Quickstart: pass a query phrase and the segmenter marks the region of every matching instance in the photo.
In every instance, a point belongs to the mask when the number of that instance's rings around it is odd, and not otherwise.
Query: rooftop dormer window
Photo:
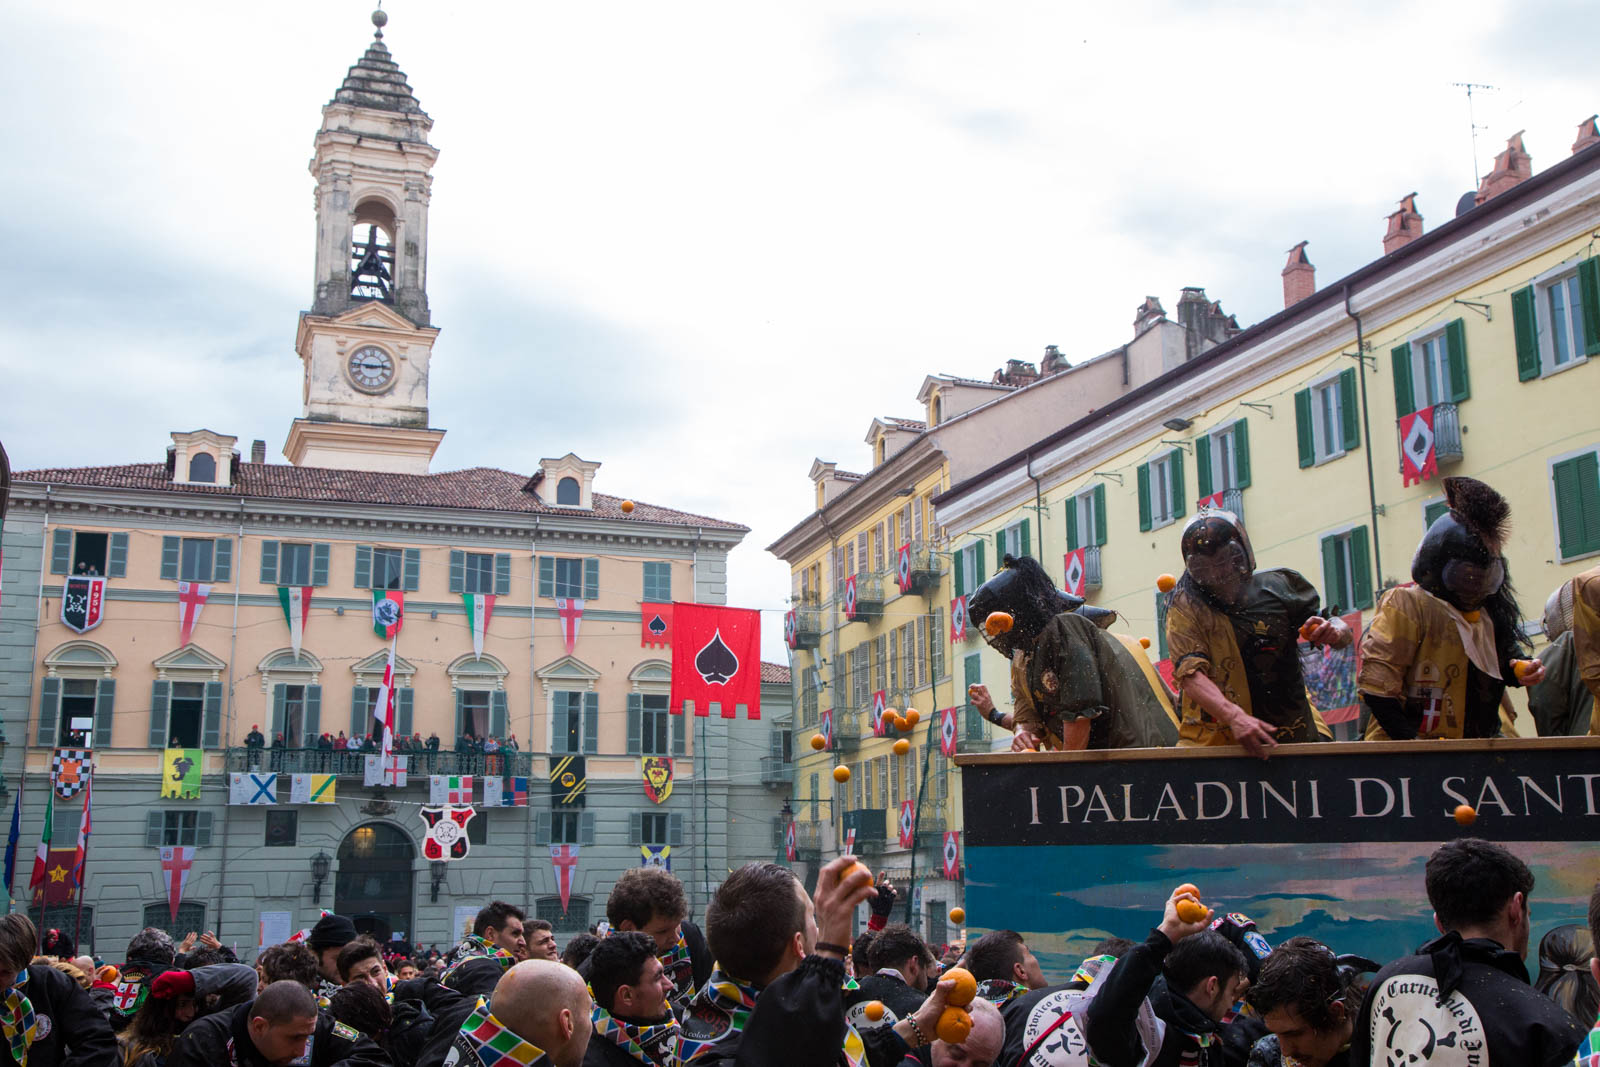
[[[192,483],[215,483],[217,466],[215,457],[205,452],[198,452],[191,456],[189,462],[188,481]]]

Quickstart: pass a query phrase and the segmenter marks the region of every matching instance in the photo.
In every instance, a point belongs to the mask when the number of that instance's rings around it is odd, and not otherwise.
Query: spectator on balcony
[[[1011,628],[985,636],[989,645],[1010,660],[1015,736],[1012,750],[1156,747],[1170,745],[1176,737],[1172,719],[1157,689],[1160,677],[1142,668],[1133,652],[1101,629],[1115,618],[1115,613],[1087,607],[1080,599],[1061,594],[1036,559],[1007,555],[1000,571],[970,596],[968,610],[973,624],[984,625],[992,613],[1011,616]],[[994,722],[994,705],[985,686],[971,686],[968,699]]]
[[[492,735],[485,738],[483,745],[483,751],[485,755],[486,774],[501,774],[500,742]]]
[[[1508,577],[1502,546],[1509,533],[1509,505],[1499,493],[1475,479],[1456,477],[1442,480],[1450,510],[1433,522],[1416,550],[1411,567],[1414,584],[1394,588],[1383,594],[1363,641],[1358,687],[1372,716],[1366,739],[1491,737],[1501,733],[1501,699],[1507,686],[1534,685],[1544,678],[1541,661],[1529,660],[1519,678],[1513,658],[1529,654],[1521,613]]]
[[[261,732],[258,724],[252,724],[251,729],[245,739],[245,747],[255,753],[259,753],[260,750],[265,747],[265,737]]]
[[[1279,742],[1316,742],[1332,735],[1309,701],[1297,647],[1302,632],[1310,644],[1344,649],[1354,637],[1341,618],[1322,618],[1318,593],[1301,574],[1285,568],[1259,570],[1243,523],[1230,511],[1202,509],[1184,528],[1180,546],[1186,569],[1170,597],[1166,626],[1174,681],[1182,693],[1182,714],[1178,730],[1180,747],[1240,744],[1253,755],[1265,758]]]
[[[519,747],[515,734],[509,734],[503,746],[504,750],[508,752],[515,752],[519,751]]]
[[[334,740],[333,747],[336,751],[345,751],[348,747],[348,740],[343,730],[340,730]]]

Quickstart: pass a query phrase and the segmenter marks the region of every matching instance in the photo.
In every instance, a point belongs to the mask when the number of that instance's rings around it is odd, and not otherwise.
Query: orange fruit
[[[946,1007],[941,1014],[935,1028],[936,1037],[950,1045],[958,1045],[963,1043],[971,1033],[973,1022],[971,1015],[962,1007]]]
[[[952,924],[959,926],[964,924],[966,916],[964,909],[956,906],[949,911],[949,919]]]
[[[1528,660],[1518,659],[1512,661],[1512,666],[1516,676],[1519,681],[1523,680],[1533,669],[1533,660]]]
[[[1476,820],[1477,814],[1475,810],[1471,805],[1463,804],[1457,807],[1454,812],[1454,817],[1458,824],[1462,826],[1467,826],[1472,824]]]
[[[964,1007],[972,1002],[977,993],[977,982],[974,975],[964,967],[954,967],[939,976],[939,980],[953,980],[956,984],[949,994],[947,1004],[959,1007]]]
[[[1179,896],[1186,893],[1193,895],[1196,899],[1200,899],[1201,895],[1197,887],[1191,883],[1184,883],[1177,887],[1173,892],[1172,896]]]
[[[1314,618],[1305,621],[1299,629],[1299,638],[1309,641],[1312,635],[1320,624],[1321,620]]]
[[[826,747],[826,738],[820,732],[812,735],[810,742],[812,749],[820,751]]]
[[[876,1022],[882,1019],[885,1011],[883,1003],[879,1000],[874,1000],[866,1003],[863,1008],[863,1014],[870,1021]]]
[[[864,875],[869,883],[873,877],[871,870],[863,863],[858,861],[843,868],[839,875],[839,882],[844,883]]]
[[[842,784],[848,781],[851,776],[851,772],[847,766],[840,765],[835,768],[833,772],[833,777],[835,781]]]
[[[915,709],[908,709],[905,713],[903,717],[907,729],[914,728],[920,720],[920,712]]]
[[[1140,637],[1139,642],[1142,649],[1150,649],[1152,642],[1148,637]]]
[[[625,514],[631,513],[635,508],[634,502],[630,500],[623,500],[620,505],[620,510]]]
[[[1177,901],[1175,908],[1178,918],[1184,923],[1194,923],[1204,921],[1210,914],[1210,910],[1197,901],[1186,898]]]
[[[1465,620],[1470,623],[1474,624],[1479,621],[1482,613],[1478,610],[1470,610],[1462,613]]]
[[[992,612],[987,617],[984,624],[986,633],[991,636],[1002,634],[1008,632],[1013,628],[1014,620],[1010,614],[1005,612]]]
[[[1161,574],[1156,581],[1156,586],[1159,592],[1166,593],[1172,591],[1175,587],[1177,583],[1177,579],[1172,574]]]
[[[890,728],[900,729],[902,720],[897,710],[890,709],[885,711],[883,718],[884,723]]]
[[[893,753],[898,756],[904,756],[908,754],[911,746],[909,740],[901,738],[893,743]]]

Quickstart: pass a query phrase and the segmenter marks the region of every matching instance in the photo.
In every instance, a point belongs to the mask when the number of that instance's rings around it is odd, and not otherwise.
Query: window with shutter
[[[1520,378],[1524,380],[1551,374],[1583,362],[1590,356],[1600,354],[1600,259],[1588,258],[1576,264],[1567,263],[1536,278],[1533,285],[1513,294],[1513,321]]]
[[[1321,538],[1324,584],[1324,611],[1330,613],[1370,608],[1373,603],[1373,577],[1371,571],[1369,533],[1364,526],[1328,534]]]
[[[52,532],[51,565],[51,574],[65,575],[72,572],[72,554],[73,530],[65,528],[57,528]]]
[[[1555,462],[1551,466],[1557,537],[1560,559],[1564,562],[1600,551],[1600,453],[1590,451]]]
[[[642,601],[657,603],[670,603],[672,598],[671,585],[671,564],[664,561],[645,561],[643,565],[643,580]]]
[[[1355,387],[1354,370],[1345,371],[1325,379],[1296,394],[1297,418],[1297,432],[1300,438],[1302,467],[1323,463],[1340,457],[1357,444],[1353,401],[1348,412],[1346,408],[1347,392],[1353,397]]]

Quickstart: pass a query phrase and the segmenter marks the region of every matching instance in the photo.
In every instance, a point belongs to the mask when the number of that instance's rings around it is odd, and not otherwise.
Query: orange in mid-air
[[[1157,577],[1156,586],[1159,592],[1166,593],[1171,592],[1175,587],[1177,583],[1177,579],[1171,574],[1165,573]]]
[[[1143,649],[1149,649],[1152,643],[1149,637],[1142,637],[1138,639],[1140,644]]]
[[[842,784],[846,782],[850,779],[851,773],[848,767],[842,765],[836,767],[833,772],[833,777],[835,781]]]
[[[977,996],[977,982],[975,976],[964,967],[954,967],[939,976],[939,981],[952,980],[957,984],[949,993],[947,1004],[957,1007],[965,1007]]]
[[[1477,816],[1476,810],[1472,806],[1465,804],[1461,804],[1455,809],[1453,815],[1458,824],[1462,826],[1467,826],[1472,824],[1476,820]]]
[[[973,1024],[972,1016],[963,1008],[951,1006],[944,1009],[936,1025],[935,1031],[937,1038],[951,1045],[961,1045],[970,1035]]]
[[[812,749],[820,751],[826,747],[826,738],[820,732],[812,735],[810,742]]]
[[[1014,624],[1014,618],[1007,612],[992,612],[987,617],[984,624],[986,633],[991,636],[1002,634],[1010,631]]]
[[[966,916],[964,909],[959,907],[955,907],[950,910],[949,917],[951,923],[958,926],[964,924]]]
[[[893,753],[898,756],[904,756],[908,754],[911,746],[909,740],[901,738],[893,743]]]
[[[920,712],[915,709],[907,709],[903,717],[906,729],[914,728],[918,723],[920,719]]]

